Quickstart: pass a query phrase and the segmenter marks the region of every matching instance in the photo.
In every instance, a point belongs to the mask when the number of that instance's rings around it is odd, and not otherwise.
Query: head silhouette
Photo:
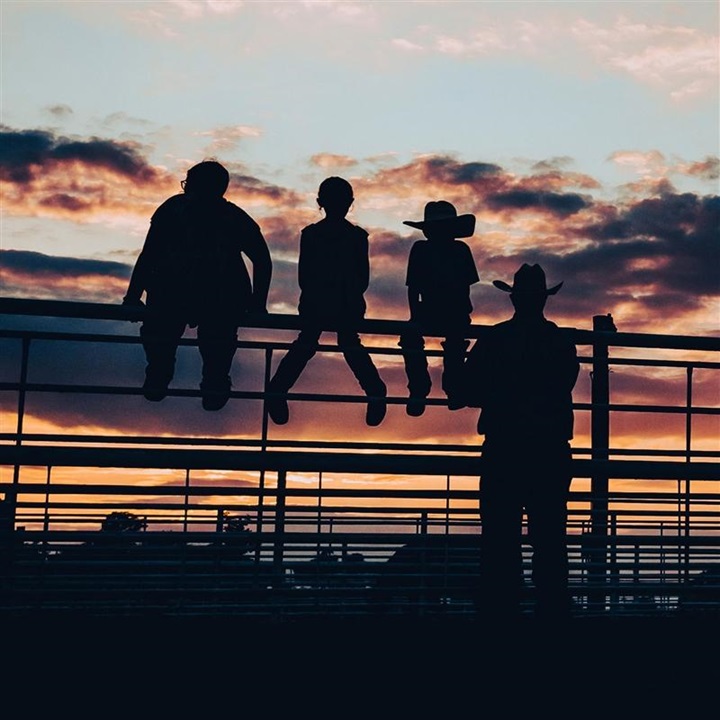
[[[331,217],[344,217],[349,210],[354,200],[354,196],[352,187],[349,182],[340,177],[332,176],[323,180],[319,187],[317,200],[318,206],[325,210],[326,214]]]
[[[562,282],[550,288],[547,288],[545,272],[539,264],[529,265],[524,263],[515,274],[512,286],[500,280],[493,281],[494,286],[510,294],[510,298],[516,311],[523,315],[542,314],[548,297],[557,293],[562,286]]]
[[[217,161],[207,160],[193,166],[187,171],[184,189],[186,193],[203,198],[218,198],[223,196],[229,184],[229,173],[226,168]]]

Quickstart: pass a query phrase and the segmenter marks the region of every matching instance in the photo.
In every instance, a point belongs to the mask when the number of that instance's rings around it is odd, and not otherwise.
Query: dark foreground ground
[[[23,695],[37,711],[40,703],[49,702],[47,712],[56,712],[59,701],[77,705],[98,695],[105,707],[135,717],[204,717],[217,715],[278,718],[287,716],[400,718],[433,716],[511,718],[538,711],[549,717],[680,717],[693,710],[705,717],[720,717],[720,622],[717,618],[577,619],[558,627],[539,625],[529,618],[508,626],[466,618],[391,618],[254,620],[234,618],[102,618],[27,616],[4,619],[2,637],[6,698],[30,680],[35,691]]]

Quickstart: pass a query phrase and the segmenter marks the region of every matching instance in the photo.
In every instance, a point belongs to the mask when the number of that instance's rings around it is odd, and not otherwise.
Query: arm
[[[408,286],[407,291],[408,304],[410,312],[410,321],[416,322],[420,322],[420,294],[416,287]]]
[[[149,280],[155,264],[154,260],[158,243],[158,231],[157,227],[153,225],[151,220],[151,225],[146,237],[143,247],[133,269],[127,290],[123,300],[123,305],[142,305],[142,294],[147,291]]]
[[[140,254],[133,269],[126,294],[123,299],[123,305],[142,305],[142,294],[147,292],[151,284],[152,277],[157,273],[161,263],[161,259],[166,250],[168,237],[172,238],[172,218],[175,206],[175,198],[170,198],[156,209],[150,220],[150,225]]]
[[[484,404],[488,379],[487,374],[487,346],[486,341],[476,340],[467,357],[464,364],[462,378],[462,396],[468,407],[482,407]]]
[[[405,285],[407,285],[408,307],[410,310],[410,318],[411,322],[420,322],[420,301],[421,297],[420,288],[420,268],[421,264],[418,258],[420,247],[416,242],[410,249],[410,253],[408,260],[407,270],[405,274]]]
[[[363,294],[368,289],[370,277],[369,250],[369,245],[368,234],[363,229],[359,228],[360,241],[359,242],[359,254],[357,271],[358,282]]]
[[[127,290],[122,302],[123,305],[142,305],[142,295],[146,288],[146,284],[145,280],[147,275],[146,263],[144,254],[141,252],[133,269]]]
[[[252,277],[252,291],[251,312],[267,313],[267,301],[272,274],[272,262],[268,246],[258,225],[254,223],[255,227],[245,251],[253,266]]]

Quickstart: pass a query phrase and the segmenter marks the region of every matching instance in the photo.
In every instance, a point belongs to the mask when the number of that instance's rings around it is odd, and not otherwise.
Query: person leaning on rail
[[[142,294],[146,295],[147,310],[140,331],[147,362],[143,390],[144,397],[151,402],[165,399],[174,373],[178,344],[187,327],[197,327],[198,346],[202,359],[202,379],[200,385],[203,409],[211,411],[219,410],[227,403],[231,388],[230,370],[237,345],[237,332],[242,316],[248,312],[265,313],[273,262],[259,225],[242,209],[224,198],[229,182],[229,172],[218,161],[206,160],[190,168],[181,184],[184,192],[171,197],[158,207],[154,214],[141,252],[135,265],[123,305],[142,305]],[[245,263],[244,255],[252,262],[252,282]]]
[[[571,440],[573,433],[572,393],[580,368],[574,343],[556,325],[543,316],[547,298],[559,292],[562,282],[548,289],[542,266],[523,264],[515,274],[512,286],[497,279],[493,285],[508,294],[515,310],[512,318],[495,325],[472,346],[465,363],[464,378],[467,405],[481,409],[476,431],[484,437],[480,491],[480,511],[482,527],[482,608],[490,619],[511,616],[519,611],[522,586],[522,513],[527,515],[529,541],[532,547],[532,579],[535,591],[535,613],[537,618],[560,619],[568,617],[572,606],[568,591],[568,563],[566,539],[567,504],[571,479]]]

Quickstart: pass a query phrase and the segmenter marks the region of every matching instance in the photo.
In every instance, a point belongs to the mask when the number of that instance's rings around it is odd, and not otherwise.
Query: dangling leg
[[[337,335],[338,339],[338,344],[348,365],[365,393],[370,399],[367,404],[366,417],[366,423],[371,426],[378,426],[385,417],[387,406],[386,399],[387,389],[377,370],[367,349],[363,346],[357,333],[352,331],[339,331]]]
[[[428,363],[424,348],[425,344],[423,336],[413,331],[408,331],[402,334],[398,344],[402,349],[406,375],[408,382],[409,400],[406,407],[407,414],[416,417],[422,415],[425,409],[425,400],[431,391],[432,383],[428,368]]]
[[[213,318],[208,320],[201,320],[198,325],[198,341],[199,349],[203,362],[200,387],[202,395],[202,405],[205,410],[211,411],[218,410],[225,406],[230,396],[231,384],[230,372],[237,345],[237,326],[232,319]]]
[[[462,389],[463,373],[466,351],[469,345],[469,341],[459,337],[447,337],[445,341],[441,343],[443,350],[443,362],[442,387],[448,399],[448,406],[450,410],[456,410],[465,407]]]
[[[289,419],[289,410],[287,399],[281,396],[289,391],[298,379],[309,361],[316,354],[321,331],[316,329],[307,329],[301,331],[296,339],[280,362],[272,378],[268,383],[267,392],[278,396],[266,398],[266,406],[270,417],[274,423],[279,425],[286,424]]]
[[[145,380],[143,386],[143,395],[148,401],[158,402],[166,397],[169,384],[174,375],[177,347],[186,327],[185,320],[175,313],[166,313],[149,308],[147,315],[140,329],[140,334],[146,358]]]

